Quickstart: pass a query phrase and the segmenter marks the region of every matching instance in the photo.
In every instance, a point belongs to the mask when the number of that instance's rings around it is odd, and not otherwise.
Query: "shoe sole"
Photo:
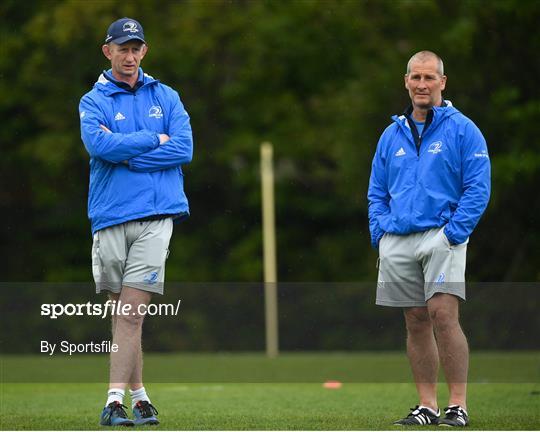
[[[134,424],[137,426],[145,426],[147,425],[152,426],[159,425],[159,421],[157,420],[150,420],[152,421],[137,423]]]
[[[432,421],[431,423],[427,424],[422,424],[418,423],[410,424],[397,423],[392,423],[392,425],[397,426],[404,426],[408,427],[413,426],[434,426],[441,425],[441,424],[438,420],[436,421]]]

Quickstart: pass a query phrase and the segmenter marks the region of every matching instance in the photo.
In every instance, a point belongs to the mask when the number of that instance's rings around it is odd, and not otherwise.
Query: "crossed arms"
[[[183,106],[177,94],[170,113],[168,134],[155,132],[145,129],[130,133],[113,133],[104,124],[104,117],[101,111],[91,99],[86,97],[81,100],[80,109],[82,139],[90,156],[114,164],[125,163],[131,171],[142,172],[152,172],[177,167],[190,162],[193,154],[193,146],[192,133],[188,115]]]

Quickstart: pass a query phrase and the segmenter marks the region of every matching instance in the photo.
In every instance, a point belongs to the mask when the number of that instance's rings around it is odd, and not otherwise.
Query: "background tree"
[[[540,182],[540,146],[536,129],[540,100],[536,79],[540,74],[538,58],[540,5],[538,1],[276,1],[162,2],[159,6],[143,1],[29,1],[24,4],[8,0],[0,4],[0,113],[2,120],[0,170],[0,245],[4,281],[90,281],[90,227],[86,215],[88,156],[80,139],[77,107],[80,97],[89,90],[107,63],[100,50],[106,27],[120,16],[133,16],[143,23],[150,49],[143,63],[144,70],[178,90],[190,114],[195,138],[195,161],[185,168],[186,187],[193,217],[176,227],[167,268],[168,280],[186,282],[231,281],[254,282],[262,279],[261,233],[258,158],[260,141],[271,140],[275,145],[279,275],[281,281],[345,282],[374,280],[376,253],[369,246],[366,193],[371,161],[377,140],[392,114],[401,112],[409,102],[403,83],[406,62],[413,53],[426,48],[441,54],[449,78],[445,97],[479,126],[488,141],[493,169],[493,192],[491,202],[469,246],[468,279],[475,281],[540,281],[540,244],[538,186]],[[314,307],[315,293],[294,299]],[[234,303],[248,295],[240,292],[227,299]]]

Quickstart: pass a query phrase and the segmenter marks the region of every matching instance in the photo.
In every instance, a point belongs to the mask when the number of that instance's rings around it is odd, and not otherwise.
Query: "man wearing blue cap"
[[[107,426],[146,424],[158,424],[157,411],[151,403],[142,382],[142,359],[141,338],[144,315],[153,293],[162,294],[166,259],[174,220],[189,216],[189,208],[183,185],[182,165],[191,162],[193,150],[192,132],[188,115],[176,91],[144,73],[140,64],[148,50],[141,24],[132,18],[122,18],[110,24],[102,51],[111,64],[111,69],[102,73],[91,91],[82,96],[79,109],[82,139],[90,157],[90,182],[88,204],[88,213],[93,233],[92,264],[97,293],[107,291],[111,300],[122,306],[114,312],[112,322],[113,343],[119,347],[111,352],[110,382],[107,400],[100,419],[100,425]],[[130,389],[134,420],[129,419],[124,409],[123,399],[127,385]]]

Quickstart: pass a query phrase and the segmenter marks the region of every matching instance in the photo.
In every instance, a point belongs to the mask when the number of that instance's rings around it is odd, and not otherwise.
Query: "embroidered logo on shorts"
[[[445,273],[443,272],[441,272],[438,277],[437,282],[436,280],[436,284],[441,284],[445,282]]]
[[[158,277],[158,273],[157,272],[153,272],[147,275],[146,275],[143,281],[148,284],[155,284],[157,281]]]

